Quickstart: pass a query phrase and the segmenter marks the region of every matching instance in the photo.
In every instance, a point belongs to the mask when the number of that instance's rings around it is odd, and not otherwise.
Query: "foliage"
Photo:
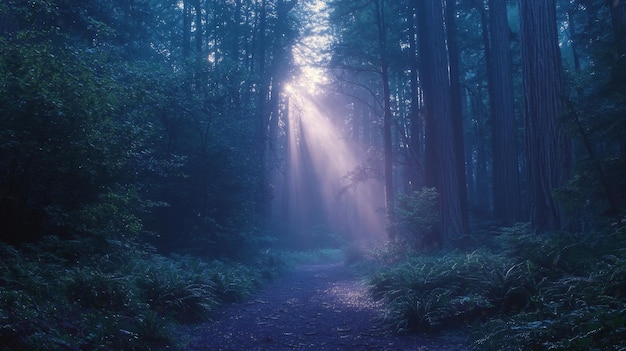
[[[613,347],[625,347],[622,335],[626,327],[626,266],[624,226],[617,226],[604,232],[579,235],[568,233],[553,233],[537,235],[526,223],[494,231],[493,245],[470,253],[413,254],[406,250],[402,259],[391,261],[385,259],[390,255],[369,255],[380,266],[370,274],[369,283],[371,294],[387,303],[387,324],[397,332],[417,332],[428,333],[474,326],[473,338],[475,350],[513,350],[526,349],[571,350],[607,349]]]
[[[149,350],[173,342],[168,332],[175,324],[207,320],[217,304],[241,300],[282,269],[282,262],[274,253],[262,252],[274,238],[262,229],[259,213],[265,165],[257,159],[254,136],[260,108],[267,98],[256,93],[274,80],[271,72],[260,77],[257,70],[264,66],[289,72],[271,61],[289,62],[279,50],[288,50],[288,18],[278,18],[274,1],[262,10],[269,24],[262,36],[264,45],[253,44],[252,26],[234,19],[244,12],[255,18],[260,15],[258,5],[246,2],[243,9],[199,0],[193,25],[183,25],[190,17],[174,2],[131,0],[90,1],[47,0],[7,0],[0,5],[0,211],[0,349],[53,350]],[[222,55],[212,63],[205,59],[210,51]],[[261,48],[265,53],[245,52],[247,47]],[[193,34],[200,46],[190,47]],[[223,18],[222,26],[207,22]],[[171,252],[191,253],[195,255],[176,255]]]
[[[56,237],[48,237],[40,243],[29,245],[20,249],[4,244],[0,244],[0,342],[6,349],[53,350],[82,349],[97,350],[148,350],[176,342],[171,333],[176,324],[207,320],[218,304],[241,300],[259,287],[269,277],[275,276],[281,267],[277,257],[267,254],[257,257],[259,267],[232,262],[210,261],[190,256],[167,257],[151,253],[139,245],[126,245],[115,241],[90,238],[86,239],[63,240]]]
[[[56,350],[147,350],[171,342],[170,325],[206,320],[218,303],[242,300],[281,269],[283,261],[267,249],[274,238],[262,226],[263,206],[272,196],[266,177],[267,160],[275,150],[265,150],[269,133],[281,122],[280,80],[290,75],[290,47],[299,35],[290,9],[297,1],[176,2],[135,0],[5,0],[0,5],[0,346],[9,349]],[[418,256],[406,247],[389,246],[374,252],[346,250],[345,259],[355,262],[373,261],[378,265],[371,281],[372,292],[390,305],[387,320],[398,330],[430,332],[465,324],[486,322],[476,338],[476,348],[583,349],[623,347],[626,291],[623,208],[626,202],[624,168],[624,55],[612,41],[607,1],[587,0],[573,8],[566,23],[562,21],[564,53],[581,58],[580,67],[568,67],[569,101],[563,121],[575,138],[575,170],[568,184],[556,193],[581,235],[564,232],[536,235],[527,224],[491,231],[484,247],[472,253],[443,253]],[[388,53],[378,52],[375,7],[372,1],[330,1],[335,38],[331,63],[340,92],[351,98],[343,101],[346,125],[366,147],[380,144],[375,126],[380,115],[380,57],[389,60],[398,147],[420,154],[424,145],[412,145],[414,138],[428,140],[419,106],[408,106],[418,88],[408,87],[416,60],[413,6],[404,1],[378,1],[384,5]],[[485,89],[488,74],[480,35],[482,2],[461,2],[457,16],[468,107],[465,137],[470,145],[467,163],[474,205],[488,205],[491,118],[484,113],[489,102]],[[438,222],[436,191],[427,188],[398,198],[396,223],[411,246],[418,246]],[[339,236],[320,226],[307,233],[321,248],[345,245]],[[336,257],[337,251],[321,250],[289,258],[296,262],[317,257]],[[510,21],[514,64],[518,65],[518,22]],[[350,176],[372,176],[371,169],[363,169]],[[157,255],[149,242],[169,256]]]
[[[409,194],[402,194],[398,195],[395,206],[395,212],[396,230],[400,233],[405,233],[404,240],[410,245],[417,248],[425,245],[425,241],[439,223],[440,222],[439,209],[439,195],[436,189],[424,187],[421,191],[415,191]]]
[[[385,301],[388,305],[388,319],[396,331],[401,332],[417,331],[422,332],[432,332],[447,328],[456,327],[480,318],[484,313],[504,308],[504,298],[511,292],[502,281],[491,279],[491,271],[506,272],[510,269],[509,262],[498,256],[480,252],[469,254],[453,254],[429,256],[410,256],[404,260],[390,265],[374,273],[369,282],[370,290],[374,296]]]
[[[531,298],[533,307],[522,312],[502,316],[487,323],[485,327],[486,332],[477,334],[476,346],[481,349],[494,350],[527,348],[557,350],[573,350],[606,349],[612,347],[624,347],[622,334],[626,327],[626,301],[624,297],[624,245],[623,228],[616,228],[605,233],[590,233],[585,236],[558,234],[533,240],[521,235],[521,242],[530,241],[536,243],[535,250],[531,247],[523,253],[529,255],[537,269],[535,280],[540,282]],[[515,240],[508,238],[509,244]]]
[[[49,234],[64,236],[100,236],[106,239],[124,240],[147,239],[160,249],[228,258],[249,256],[259,243],[257,233],[263,233],[257,211],[264,167],[254,156],[255,98],[250,89],[258,89],[259,78],[233,58],[216,64],[188,59],[181,51],[180,42],[183,14],[176,5],[157,2],[114,0],[102,3],[86,1],[46,0],[29,2],[9,1],[0,8],[0,169],[0,241],[13,243],[34,242]],[[216,5],[205,8],[227,18],[234,9]],[[266,38],[270,43],[273,38],[268,31]]]

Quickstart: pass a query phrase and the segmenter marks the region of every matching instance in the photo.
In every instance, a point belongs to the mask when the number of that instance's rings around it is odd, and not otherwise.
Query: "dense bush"
[[[411,256],[404,260],[377,271],[370,280],[370,289],[375,297],[385,300],[388,305],[388,319],[396,331],[405,332],[413,331],[422,332],[431,332],[454,327],[480,318],[488,313],[506,308],[506,302],[514,298],[516,285],[512,280],[525,278],[524,272],[513,273],[518,267],[502,257],[484,252],[476,252],[471,254],[455,254],[416,256]]]
[[[50,236],[40,243],[18,249],[5,244],[0,244],[0,343],[4,350],[58,350],[77,349],[100,350],[148,350],[173,342],[170,331],[175,324],[207,320],[218,304],[241,300],[279,270],[282,264],[267,252],[255,258],[261,268],[234,262],[210,261],[190,256],[166,257],[152,253],[138,245],[129,245],[114,241],[95,239],[65,240]]]
[[[439,225],[440,218],[439,213],[439,195],[436,189],[424,187],[422,190],[413,192],[408,194],[400,194],[397,198],[395,205],[395,229],[400,235],[401,239],[411,246],[418,248],[430,244],[433,238],[431,237],[434,229]]]
[[[522,349],[579,350],[618,348],[626,347],[623,336],[626,328],[626,240],[623,227],[616,225],[609,233],[590,233],[583,235],[556,233],[542,235],[534,234],[526,224],[509,228],[503,228],[493,233],[493,245],[470,253],[420,254],[405,251],[404,258],[398,261],[387,261],[388,255],[370,255],[380,267],[374,270],[369,279],[370,292],[376,297],[385,301],[387,308],[386,321],[397,332],[422,332],[427,333],[473,326],[479,326],[473,334],[475,348],[482,350],[518,350]]]

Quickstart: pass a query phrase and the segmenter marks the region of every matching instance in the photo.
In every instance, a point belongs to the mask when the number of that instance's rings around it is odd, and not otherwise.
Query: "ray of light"
[[[343,234],[351,241],[368,242],[378,242],[385,239],[384,216],[379,210],[383,204],[383,190],[381,182],[373,179],[362,182],[358,187],[345,191],[345,176],[360,164],[362,153],[359,146],[353,144],[342,135],[341,130],[328,115],[320,102],[323,98],[318,95],[314,95],[305,89],[298,89],[292,85],[289,89],[290,111],[288,121],[288,157],[286,177],[286,194],[283,200],[287,202],[286,209],[291,226],[295,232],[321,224]]]

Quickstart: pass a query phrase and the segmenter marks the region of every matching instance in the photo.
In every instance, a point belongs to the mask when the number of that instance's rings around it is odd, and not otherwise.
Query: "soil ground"
[[[196,325],[183,332],[187,340],[184,350],[197,351],[310,350],[414,350],[425,351],[436,350],[449,351],[468,350],[465,337],[461,335],[432,338],[420,336],[401,336],[388,333],[381,326],[382,306],[369,297],[365,288],[354,274],[341,263],[302,266],[273,282],[262,291],[245,302],[227,306],[218,311],[212,322]]]

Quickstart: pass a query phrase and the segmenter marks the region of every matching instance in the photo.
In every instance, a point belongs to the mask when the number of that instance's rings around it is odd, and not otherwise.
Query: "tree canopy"
[[[459,245],[470,232],[468,218],[475,224],[490,220],[509,225],[529,219],[538,230],[592,228],[623,214],[624,142],[623,5],[591,0],[582,2],[545,1],[535,9],[528,1],[491,4],[486,0],[463,3],[433,1],[337,0],[307,4],[293,0],[229,1],[88,1],[39,0],[4,2],[0,7],[0,124],[0,211],[3,241],[14,243],[35,241],[46,235],[97,235],[149,240],[162,248],[199,247],[209,255],[226,252],[237,255],[239,240],[262,240],[261,225],[286,219],[277,211],[282,181],[272,175],[285,167],[291,82],[313,62],[324,71],[325,85],[319,88],[335,122],[363,150],[361,164],[343,178],[354,183],[379,178],[386,191],[385,206],[391,231],[398,227],[394,212],[396,197],[429,187],[437,188],[440,222],[420,234],[425,245]],[[306,43],[314,35],[324,39],[324,53]],[[554,14],[539,24],[535,12]],[[545,151],[551,137],[560,147]],[[553,52],[536,40],[541,33]],[[389,235],[393,241],[405,235],[397,232]],[[555,63],[551,66],[533,66],[539,62]],[[553,74],[555,80],[535,79]]]

